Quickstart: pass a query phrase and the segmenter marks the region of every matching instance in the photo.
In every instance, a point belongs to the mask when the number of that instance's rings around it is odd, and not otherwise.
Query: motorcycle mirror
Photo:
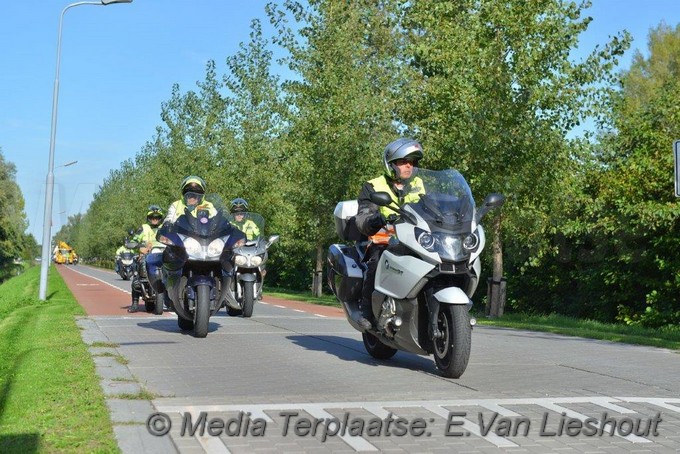
[[[271,245],[278,241],[280,237],[281,236],[277,234],[275,235],[271,235],[268,239],[268,245]]]
[[[386,206],[390,205],[393,201],[389,193],[382,191],[378,192],[374,192],[370,194],[370,200],[374,203],[379,206]]]
[[[476,222],[478,222],[492,209],[501,207],[504,203],[505,199],[505,195],[498,193],[491,193],[485,198],[483,206],[477,211]]]

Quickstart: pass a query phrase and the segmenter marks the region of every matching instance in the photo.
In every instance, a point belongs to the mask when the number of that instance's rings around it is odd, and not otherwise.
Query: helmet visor
[[[183,194],[187,194],[189,192],[197,193],[199,194],[203,194],[204,190],[202,186],[197,183],[192,182],[184,186],[183,190]]]
[[[184,204],[188,206],[195,205],[196,205],[202,200],[203,194],[202,192],[197,192],[189,191],[184,193],[183,198]]]

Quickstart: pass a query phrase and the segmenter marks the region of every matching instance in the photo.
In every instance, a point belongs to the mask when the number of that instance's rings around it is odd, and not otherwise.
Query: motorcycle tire
[[[254,295],[254,282],[243,282],[243,306],[242,313],[244,318],[248,318],[251,317],[254,309],[255,298]]]
[[[388,346],[384,344],[375,336],[365,331],[362,335],[364,345],[368,353],[374,358],[384,360],[392,358],[396,354],[397,350]]]
[[[227,314],[230,316],[237,316],[242,315],[243,311],[240,309],[236,309],[229,307],[227,307]]]
[[[435,364],[445,377],[450,378],[460,378],[466,369],[469,359],[471,348],[471,334],[472,328],[470,324],[469,312],[467,307],[463,305],[442,305],[439,312],[438,325],[439,330],[443,333],[443,337],[434,340],[433,345]]]
[[[194,329],[194,324],[193,320],[184,319],[178,316],[178,325],[181,331],[189,331]]]
[[[210,289],[208,285],[198,285],[196,295],[194,330],[194,336],[198,338],[204,338],[208,335],[208,330],[210,311]]]
[[[162,315],[164,310],[165,296],[163,292],[155,294],[155,303],[153,313],[156,315]]]

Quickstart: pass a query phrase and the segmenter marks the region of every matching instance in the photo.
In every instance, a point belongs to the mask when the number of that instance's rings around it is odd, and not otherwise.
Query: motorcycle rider
[[[246,235],[247,240],[252,240],[256,238],[260,235],[260,231],[256,223],[251,220],[246,218],[249,206],[246,200],[242,198],[236,198],[231,201],[230,213],[232,213],[234,220],[231,222]]]
[[[387,219],[396,212],[386,207],[381,207],[373,203],[370,199],[370,194],[383,191],[389,193],[393,201],[392,207],[400,207],[407,203],[416,203],[425,192],[423,182],[420,178],[415,175],[415,168],[423,157],[423,149],[421,144],[415,140],[408,138],[400,138],[387,145],[383,152],[382,159],[386,173],[364,183],[358,197],[358,213],[355,218],[357,227],[360,232],[368,237],[369,243],[364,258],[367,268],[362,289],[362,298],[359,306],[360,310],[353,313],[351,317],[358,325],[365,329],[370,329],[373,324],[373,318],[371,302],[378,262],[381,254],[387,247],[389,239],[394,233],[393,227],[387,228]]]
[[[163,210],[157,205],[150,205],[146,214],[147,222],[138,229],[132,241],[140,243],[139,251],[141,255],[138,259],[138,271],[134,275],[131,284],[132,303],[128,310],[131,313],[138,311],[139,300],[141,293],[140,273],[146,274],[146,262],[160,266],[161,254],[147,254],[153,246],[160,246],[161,244],[156,241],[156,234],[163,218]]]
[[[198,176],[193,175],[185,178],[179,187],[183,198],[171,203],[163,224],[175,223],[180,216],[184,214],[187,207],[194,215],[200,210],[207,210],[209,218],[215,217],[217,211],[213,204],[205,199],[205,194],[207,187],[205,180]],[[166,289],[179,284],[182,269],[187,258],[185,254],[180,256],[170,248],[166,248],[163,254],[163,273]],[[225,249],[219,259],[223,270],[222,274],[221,289],[230,288],[233,277],[232,250]],[[226,295],[222,302],[236,309],[241,308],[229,292],[222,292]],[[235,235],[245,238],[245,234],[232,225]]]
[[[209,217],[213,217],[217,212],[213,204],[204,198],[207,186],[203,178],[191,175],[185,178],[180,185],[180,190],[182,197],[178,200],[174,201],[168,208],[164,223],[174,223],[185,211],[187,207],[194,213],[199,209],[207,209],[209,212]]]
[[[120,272],[120,263],[121,255],[126,252],[132,252],[132,250],[128,248],[123,244],[116,250],[115,255],[115,272],[118,273]]]

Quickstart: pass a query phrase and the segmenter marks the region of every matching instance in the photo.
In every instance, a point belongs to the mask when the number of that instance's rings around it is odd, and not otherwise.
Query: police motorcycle
[[[127,251],[120,254],[117,258],[116,268],[118,273],[123,280],[129,280],[133,275],[135,266],[134,263],[134,255],[131,251]]]
[[[364,346],[371,356],[378,359],[390,359],[398,350],[423,355],[433,355],[436,366],[446,378],[460,378],[466,369],[471,349],[471,331],[476,322],[469,312],[481,272],[480,255],[485,245],[485,233],[479,222],[489,210],[502,206],[505,198],[500,194],[487,195],[482,207],[477,209],[467,182],[458,171],[451,169],[440,171],[418,169],[417,175],[423,180],[425,191],[418,202],[406,204],[400,208],[394,205],[388,192],[375,192],[370,200],[377,205],[391,208],[395,212],[388,220],[388,227],[394,229],[394,233],[378,264],[372,301],[372,311],[375,322],[370,330],[363,330],[350,315],[359,310],[365,266],[362,261],[367,247],[367,238],[359,233],[354,220],[359,204],[356,200],[339,202],[334,211],[337,234],[348,243],[330,245],[328,257],[328,282],[353,328],[362,332]]]
[[[166,245],[154,245],[146,255],[140,253],[134,258],[133,273],[129,275],[133,277],[131,285],[135,287],[144,303],[146,312],[158,315],[162,315],[166,304],[165,291],[162,276],[162,255]],[[137,241],[127,240],[125,246],[129,249],[135,250],[146,245]],[[123,253],[122,256],[129,253]],[[133,230],[130,235],[134,234]]]
[[[232,285],[227,289],[227,313],[232,316],[241,315],[247,318],[252,316],[255,301],[262,299],[263,283],[266,273],[265,264],[268,258],[268,248],[279,240],[280,235],[272,235],[265,239],[263,235],[265,222],[264,218],[260,214],[252,212],[246,212],[241,214],[244,218],[239,222],[234,218],[239,214],[229,214],[229,220],[237,227],[245,222],[252,222],[256,227],[257,235],[251,235],[246,232],[247,236],[245,243],[241,246],[234,249],[232,262],[234,266],[234,279],[231,281]]]
[[[193,210],[187,207],[174,223],[166,223],[158,230],[157,239],[166,245],[164,256],[163,278],[166,284],[166,295],[178,317],[178,327],[184,331],[194,330],[194,337],[202,338],[208,335],[209,318],[219,310],[225,297],[222,292],[228,287],[223,271],[222,261],[231,259],[231,249],[243,245],[245,235],[230,223],[218,195],[205,196],[214,204],[216,213],[212,213],[199,205]],[[177,269],[171,264],[179,264]]]

